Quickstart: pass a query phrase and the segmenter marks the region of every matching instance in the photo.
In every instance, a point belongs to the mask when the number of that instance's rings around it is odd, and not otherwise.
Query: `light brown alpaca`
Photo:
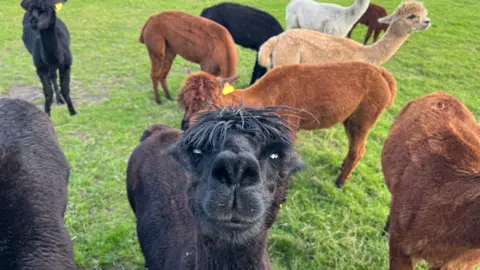
[[[337,187],[344,184],[358,162],[364,154],[367,136],[380,115],[385,109],[392,105],[396,92],[396,82],[392,75],[384,68],[360,61],[334,62],[319,65],[288,65],[279,67],[272,70],[250,87],[242,90],[237,90],[230,94],[222,95],[221,90],[226,82],[233,83],[238,77],[222,79],[202,72],[190,75],[186,80],[179,96],[179,105],[185,109],[185,113],[182,123],[182,129],[187,130],[190,118],[196,113],[211,108],[215,105],[223,106],[228,104],[237,105],[243,102],[245,106],[257,107],[274,106],[282,105],[301,110],[299,115],[285,115],[289,122],[295,130],[299,128],[310,130],[328,128],[338,123],[343,123],[349,142],[349,149],[336,182]]]
[[[444,92],[439,91],[409,102],[398,115],[390,131],[382,152],[382,165],[386,183],[392,195],[389,220],[390,226],[390,270],[413,270],[416,262],[420,260],[426,260],[432,269],[453,270],[473,270],[475,265],[480,265],[480,128],[471,112],[456,98]]]
[[[258,56],[258,61],[261,66],[268,67],[273,67],[281,65],[303,63],[318,64],[327,61],[337,61],[358,60],[380,65],[390,59],[412,32],[419,30],[426,30],[430,25],[430,21],[427,17],[427,11],[422,3],[412,1],[401,4],[394,13],[386,17],[379,19],[379,22],[390,25],[384,36],[377,42],[368,46],[363,45],[347,38],[333,36],[310,30],[300,29],[294,29],[288,30],[277,36],[271,38],[261,46]]]
[[[210,20],[200,17],[177,11],[166,11],[161,13],[151,16],[141,30],[139,41],[146,45],[151,61],[151,75],[156,101],[159,105],[161,102],[158,91],[158,82],[160,82],[167,98],[172,99],[166,82],[166,78],[177,54],[189,61],[200,64],[201,70],[217,76],[222,76],[227,77],[235,75],[237,62],[237,54],[234,42],[228,30],[221,25]]]

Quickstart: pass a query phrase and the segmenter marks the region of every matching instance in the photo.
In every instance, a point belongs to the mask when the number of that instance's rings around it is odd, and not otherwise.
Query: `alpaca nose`
[[[228,151],[224,151],[219,154],[212,164],[212,177],[221,183],[230,186],[242,187],[254,185],[260,181],[259,164],[255,157],[251,153],[245,152],[241,152],[238,154]]]

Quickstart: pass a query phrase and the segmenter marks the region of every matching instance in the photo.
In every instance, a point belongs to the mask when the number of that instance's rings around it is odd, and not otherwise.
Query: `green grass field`
[[[183,113],[174,102],[165,102],[160,106],[155,104],[149,73],[150,64],[145,47],[137,42],[140,29],[149,15],[167,9],[175,9],[197,14],[204,8],[220,1],[192,0],[89,0],[75,1],[71,0],[58,15],[67,25],[71,34],[74,63],[72,69],[72,96],[79,114],[71,119],[65,106],[54,106],[52,115],[61,145],[72,167],[66,223],[74,245],[76,261],[81,269],[142,269],[143,257],[138,246],[133,215],[127,201],[125,189],[125,172],[129,156],[144,129],[151,124],[162,123],[178,127]],[[347,142],[341,124],[327,130],[299,133],[298,148],[307,166],[306,170],[295,177],[289,193],[288,201],[270,233],[269,252],[275,269],[386,269],[388,265],[388,244],[381,232],[388,213],[390,196],[384,184],[380,160],[381,148],[396,114],[407,101],[440,89],[447,91],[462,100],[478,118],[480,114],[479,76],[480,72],[480,17],[476,11],[479,6],[476,0],[449,1],[445,0],[429,0],[425,2],[433,25],[428,31],[414,33],[391,60],[384,65],[397,78],[398,90],[395,105],[385,112],[369,136],[366,154],[343,189],[335,189],[334,182],[347,149]],[[43,105],[43,97],[31,58],[21,40],[21,22],[23,14],[19,0],[3,2],[0,14],[0,95],[10,93],[19,86],[34,87],[35,103]],[[285,27],[285,8],[287,0],[238,1],[272,13]],[[242,76],[236,87],[243,88],[249,81],[255,53],[237,46],[239,57],[238,73]],[[177,57],[168,79],[169,86],[176,93],[186,76],[184,72],[186,66],[199,71],[198,66]],[[401,0],[371,0],[392,12]],[[361,26],[353,33],[356,40],[362,40],[367,28]],[[345,5],[352,4],[352,0],[333,1]]]

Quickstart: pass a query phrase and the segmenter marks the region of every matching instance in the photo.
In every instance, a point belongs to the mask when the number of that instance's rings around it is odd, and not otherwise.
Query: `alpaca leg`
[[[47,69],[37,69],[37,74],[42,84],[45,99],[45,103],[44,108],[46,113],[50,116],[51,112],[51,106],[53,102],[53,91],[49,76],[49,70]]]
[[[365,46],[368,42],[368,41],[370,38],[375,28],[374,29],[375,25],[369,25],[368,28],[367,33],[365,37],[364,44]]]
[[[221,72],[220,67],[216,65],[216,64],[209,60],[205,60],[207,61],[202,61],[200,64],[200,70],[211,74],[215,76],[222,76]],[[225,77],[224,75],[223,77]]]
[[[377,28],[376,28],[374,33],[373,42],[375,43],[377,41],[382,30],[383,29]]]
[[[173,100],[173,99],[170,94],[167,83],[166,82],[166,78],[172,66],[174,59],[177,55],[167,46],[163,64],[162,71],[160,75],[160,81],[166,97],[169,100]]]
[[[151,74],[150,72],[155,98],[155,100],[157,104],[162,104],[159,94],[158,89],[158,85],[162,71],[163,63],[164,61],[163,56],[159,57],[152,53],[150,53],[151,65]]]
[[[389,270],[413,270],[414,268],[414,264],[412,259],[398,248],[396,244],[396,240],[394,238],[390,237],[389,244],[390,248],[389,252],[390,256],[390,263]]]
[[[70,115],[72,116],[77,114],[76,112],[70,96],[70,76],[71,68],[69,65],[65,65],[67,66],[64,66],[59,69],[61,93],[67,105]]]
[[[56,103],[59,104],[63,104],[65,103],[62,97],[61,96],[57,81],[57,73],[56,69],[50,69],[49,72],[49,76],[54,88],[56,99]]]
[[[261,78],[267,71],[267,69],[263,67],[258,64],[258,53],[257,56],[255,64],[253,70],[252,76],[251,78],[250,85],[254,84],[256,80]]]
[[[356,22],[352,27],[352,28],[347,35],[347,38],[351,38],[351,35],[353,31],[356,27],[358,24],[358,22]]]
[[[349,148],[348,153],[342,164],[341,168],[341,172],[336,181],[336,186],[339,187],[343,186],[358,162],[363,156],[365,152],[366,139],[368,135],[368,131],[349,120],[346,120],[344,124],[345,130],[347,134],[349,141]]]

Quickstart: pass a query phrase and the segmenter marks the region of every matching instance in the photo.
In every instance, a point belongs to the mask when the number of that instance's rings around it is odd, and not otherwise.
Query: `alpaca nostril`
[[[426,19],[425,21],[424,19],[424,23],[429,24],[430,23],[430,19]]]
[[[223,184],[236,187],[253,185],[259,182],[260,178],[259,170],[259,166],[255,159],[244,154],[237,155],[231,152],[222,154],[214,161],[213,168],[211,176],[217,181]]]

